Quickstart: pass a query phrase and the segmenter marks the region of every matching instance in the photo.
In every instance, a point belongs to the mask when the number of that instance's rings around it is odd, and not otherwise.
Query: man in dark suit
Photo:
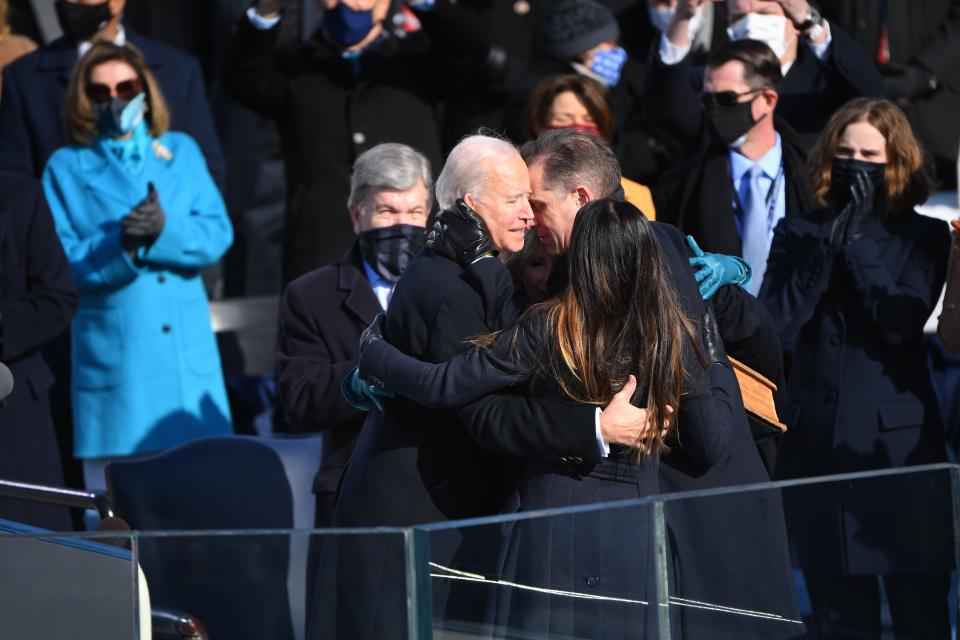
[[[313,487],[317,497],[316,527],[330,526],[341,476],[366,415],[347,403],[340,392],[341,381],[356,363],[360,336],[377,314],[388,308],[393,288],[408,260],[423,247],[425,223],[430,210],[431,176],[429,161],[413,148],[396,143],[384,143],[362,153],[354,164],[348,208],[357,239],[343,259],[301,276],[287,286],[281,302],[277,351],[278,385],[281,402],[296,431],[314,431],[324,433],[323,461]]]
[[[878,96],[883,94],[882,79],[874,64],[859,45],[835,25],[823,19],[806,0],[727,0],[728,34],[733,41],[752,39],[762,41],[774,51],[784,78],[776,113],[798,131],[803,149],[808,149],[816,140],[823,126],[834,111],[849,100],[861,96]],[[693,65],[689,35],[689,25],[697,5],[704,0],[684,0],[679,2],[672,23],[653,52],[647,71],[646,97],[653,117],[666,128],[670,134],[694,148],[705,124],[696,98],[703,81],[703,69]]]
[[[41,188],[30,178],[0,172],[0,359],[12,372],[15,384],[12,394],[0,403],[0,479],[63,487],[63,478],[49,403],[49,391],[54,379],[39,349],[67,328],[78,305],[78,297],[67,261]],[[63,508],[11,500],[0,500],[0,517],[53,530],[68,531],[72,529],[68,512]]]
[[[757,292],[762,281],[774,226],[783,216],[815,209],[817,203],[805,164],[805,156],[793,129],[773,117],[780,97],[780,64],[770,47],[756,41],[746,40],[726,44],[712,53],[707,63],[703,98],[711,133],[710,143],[698,156],[664,175],[654,195],[658,218],[695,237],[706,251],[743,256],[753,269],[752,292]]]
[[[65,35],[14,62],[3,70],[3,93],[0,102],[0,169],[39,177],[53,151],[67,144],[62,112],[65,93],[72,70],[79,56],[87,50],[91,42],[103,40],[121,44],[128,42],[141,50],[157,77],[171,112],[171,129],[190,134],[201,147],[212,175],[220,186],[224,181],[224,162],[207,103],[200,67],[194,58],[142,36],[123,26],[121,19],[126,0],[107,0],[97,3],[81,3],[74,0],[58,0],[57,5],[58,16]]]

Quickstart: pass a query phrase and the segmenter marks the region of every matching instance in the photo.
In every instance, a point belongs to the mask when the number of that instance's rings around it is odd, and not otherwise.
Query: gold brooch
[[[172,152],[158,141],[154,140],[152,144],[153,151],[156,157],[163,160],[168,161],[172,160],[173,156]]]

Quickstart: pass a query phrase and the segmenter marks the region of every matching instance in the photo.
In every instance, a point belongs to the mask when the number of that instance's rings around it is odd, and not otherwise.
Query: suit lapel
[[[354,245],[345,257],[338,262],[338,288],[345,293],[343,304],[344,310],[355,317],[365,325],[369,325],[377,315],[383,310],[369,282],[364,274],[358,244],[354,242]]]
[[[699,224],[695,238],[700,242],[701,238],[708,243],[700,245],[705,249],[725,253],[740,255],[742,248],[736,229],[732,199],[733,195],[732,180],[730,175],[729,160],[726,150],[708,152],[704,162],[697,203]]]

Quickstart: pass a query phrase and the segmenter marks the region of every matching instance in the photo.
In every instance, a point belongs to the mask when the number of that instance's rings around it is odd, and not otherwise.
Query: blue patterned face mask
[[[128,100],[114,96],[107,102],[97,104],[98,112],[98,127],[102,133],[113,136],[121,136],[130,133],[144,120],[146,109],[146,92],[142,92]]]
[[[597,75],[601,80],[609,86],[614,86],[619,82],[621,70],[627,59],[627,53],[622,47],[613,47],[611,48],[598,51],[594,56],[590,64],[590,71]]]

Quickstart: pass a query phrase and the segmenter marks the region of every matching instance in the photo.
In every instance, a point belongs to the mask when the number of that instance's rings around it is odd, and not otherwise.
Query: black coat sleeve
[[[932,72],[940,80],[957,78],[960,65],[960,0],[952,0],[949,7],[934,36],[927,41],[921,51],[916,56],[916,61]]]
[[[10,288],[16,292],[0,299],[0,359],[8,363],[37,349],[67,328],[77,308],[78,296],[65,255],[42,191],[38,184],[30,180],[5,182],[0,183],[6,200],[7,232],[20,245],[12,250],[24,257],[23,283],[10,283]],[[25,207],[11,206],[11,201],[23,202]],[[12,233],[16,229],[25,229],[24,233]]]
[[[763,283],[758,296],[770,312],[779,334],[781,343],[785,349],[790,350],[801,329],[810,321],[821,298],[829,286],[834,263],[834,253],[827,243],[828,225],[822,225],[821,231],[794,232],[791,228],[792,222],[790,217],[785,217],[775,228]]]
[[[665,129],[666,134],[688,146],[692,145],[700,135],[703,127],[703,115],[698,95],[701,88],[703,69],[692,64],[692,57],[689,53],[685,58],[676,64],[668,65],[661,61],[657,41],[654,41],[646,71],[644,90],[644,103],[653,122]]]
[[[713,363],[695,390],[681,399],[676,429],[668,441],[681,448],[697,470],[704,472],[727,458],[730,454],[731,440],[736,411],[740,410],[739,389],[735,376],[729,365],[722,363]]]
[[[831,35],[831,42],[827,57],[823,62],[834,69],[848,86],[848,92],[851,97],[864,96],[871,96],[878,97],[884,95],[884,85],[883,78],[875,64],[861,45],[835,24],[831,22],[829,26]],[[835,86],[827,88],[831,93],[840,94],[840,88]]]

